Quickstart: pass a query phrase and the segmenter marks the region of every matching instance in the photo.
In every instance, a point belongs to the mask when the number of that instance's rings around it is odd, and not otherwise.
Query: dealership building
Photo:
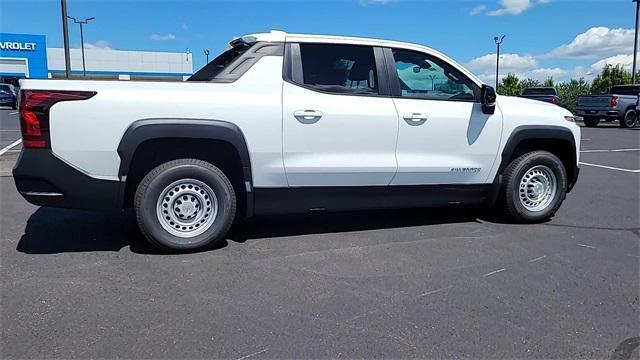
[[[83,72],[82,49],[70,49],[71,70],[73,77],[78,78],[84,76],[93,79],[145,80],[170,80],[181,81],[193,74],[193,61],[191,52],[164,52],[115,50],[111,49],[85,48],[85,68]],[[63,48],[47,48],[45,35],[0,33],[0,77],[5,79],[28,78],[61,78],[65,76],[65,60]]]

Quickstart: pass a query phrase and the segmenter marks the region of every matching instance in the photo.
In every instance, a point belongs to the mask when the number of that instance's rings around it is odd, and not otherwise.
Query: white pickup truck
[[[383,40],[270,32],[245,36],[231,42],[231,47],[183,83],[147,81],[22,80],[20,105],[23,151],[12,173],[21,196],[35,205],[91,209],[120,209],[134,206],[140,228],[149,241],[164,250],[179,251],[207,248],[222,240],[235,219],[256,214],[384,208],[468,205],[498,206],[516,222],[541,222],[553,216],[578,178],[580,131],[569,111],[551,104],[521,98],[496,96],[495,91],[449,57],[424,46]]]

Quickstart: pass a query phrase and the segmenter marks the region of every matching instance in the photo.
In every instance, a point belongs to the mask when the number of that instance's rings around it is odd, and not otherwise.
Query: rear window
[[[213,79],[231,63],[238,58],[254,45],[254,43],[238,42],[232,42],[231,47],[222,53],[190,77],[187,81],[210,81]]]
[[[553,88],[526,88],[528,89],[524,89],[522,95],[556,95],[556,90]]]
[[[635,85],[633,86],[616,86],[612,87],[611,92],[611,94],[626,95],[632,95],[637,96],[640,91],[640,86]]]
[[[372,47],[366,46],[321,44],[300,44],[300,50],[303,74],[302,84],[317,90],[342,94],[378,94],[378,85],[374,52]]]

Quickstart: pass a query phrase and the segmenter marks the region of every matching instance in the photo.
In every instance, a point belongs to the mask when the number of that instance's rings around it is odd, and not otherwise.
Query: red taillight
[[[612,96],[610,104],[611,107],[614,108],[617,106],[618,102],[618,96]]]
[[[21,90],[20,112],[21,128],[24,148],[50,148],[49,119],[49,109],[56,103],[61,101],[82,100],[88,99],[94,96],[97,92],[87,91],[57,91],[35,90]]]
[[[558,97],[556,96],[552,96],[551,102],[554,104],[557,104],[558,102]]]

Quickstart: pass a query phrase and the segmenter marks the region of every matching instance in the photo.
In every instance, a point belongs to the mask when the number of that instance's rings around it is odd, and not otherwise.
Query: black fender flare
[[[570,191],[577,180],[579,170],[576,161],[576,146],[575,139],[571,130],[565,127],[550,125],[522,125],[514,129],[506,142],[501,154],[501,162],[496,177],[501,176],[508,165],[517,147],[522,141],[535,139],[548,140],[558,140],[568,143],[570,147],[570,154],[569,163],[573,168],[567,169],[572,174],[568,180],[568,192]]]
[[[253,211],[253,183],[250,156],[246,140],[240,128],[236,125],[229,122],[218,120],[187,119],[155,118],[137,120],[128,127],[121,139],[117,150],[120,160],[120,165],[118,175],[121,180],[121,194],[124,199],[125,185],[133,157],[139,145],[146,141],[155,139],[172,138],[215,140],[224,141],[231,144],[238,152],[241,163],[247,195],[247,216],[251,215]]]
[[[570,157],[569,162],[572,168],[567,169],[570,173],[567,186],[567,193],[570,192],[577,181],[579,170],[576,161],[576,148],[575,139],[570,129],[564,127],[551,125],[521,125],[514,129],[507,140],[501,154],[501,160],[488,197],[488,204],[494,204],[502,187],[502,176],[518,146],[522,141],[535,139],[558,140],[568,143],[570,147]]]
[[[570,144],[572,152],[572,162],[575,166],[576,146],[572,131],[567,128],[559,126],[547,125],[523,125],[517,127],[514,129],[506,142],[501,155],[501,163],[497,173],[502,174],[507,165],[518,144],[525,140],[536,139],[542,139],[559,140],[564,141]]]

